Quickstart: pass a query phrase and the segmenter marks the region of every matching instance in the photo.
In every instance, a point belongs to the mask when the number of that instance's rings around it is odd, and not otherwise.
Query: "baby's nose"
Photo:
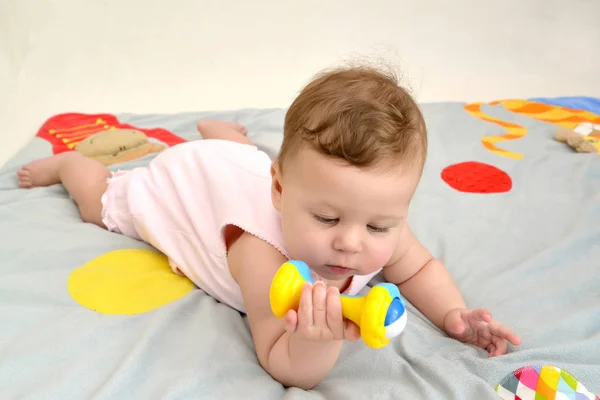
[[[348,231],[341,234],[337,237],[333,244],[334,249],[341,252],[350,253],[357,253],[362,251],[362,241],[359,234],[356,232]]]

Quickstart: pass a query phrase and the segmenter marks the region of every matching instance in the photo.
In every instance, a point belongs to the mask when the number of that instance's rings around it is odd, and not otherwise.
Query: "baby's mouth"
[[[342,266],[336,265],[325,265],[325,268],[329,271],[335,274],[340,275],[346,275],[354,271],[350,268]]]

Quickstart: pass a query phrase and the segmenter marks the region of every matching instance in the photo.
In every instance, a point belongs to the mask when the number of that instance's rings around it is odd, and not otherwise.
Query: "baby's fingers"
[[[496,321],[492,321],[490,324],[490,331],[493,335],[498,337],[502,339],[505,339],[512,344],[516,346],[520,344],[520,339],[512,330],[507,327]]]
[[[459,314],[455,314],[448,318],[444,321],[446,326],[446,330],[450,333],[454,335],[460,336],[466,333],[467,327],[468,327],[464,321]]]
[[[327,325],[327,320],[326,313],[327,307],[326,303],[327,289],[324,283],[318,280],[313,286],[312,296],[313,302],[313,322],[314,326],[320,329],[325,329]]]
[[[492,314],[485,308],[480,308],[473,311],[473,317],[477,320],[483,321],[488,323],[492,321]]]
[[[507,353],[507,342],[505,339],[497,337],[493,337],[492,339],[492,343],[488,346],[489,357],[492,357],[499,356]]]
[[[298,309],[298,325],[305,329],[313,325],[313,303],[312,288],[312,284],[306,282],[303,287]]]
[[[286,314],[284,320],[284,327],[287,332],[291,333],[295,332],[298,322],[298,315],[296,311],[294,310],[289,310]]]
[[[345,320],[344,321],[344,338],[351,342],[358,340],[361,336],[360,329],[355,323],[347,319]]]
[[[329,287],[327,290],[326,304],[327,310],[327,325],[330,331],[333,333],[334,339],[339,340],[344,339],[344,323],[342,313],[341,303],[339,291],[336,287]]]

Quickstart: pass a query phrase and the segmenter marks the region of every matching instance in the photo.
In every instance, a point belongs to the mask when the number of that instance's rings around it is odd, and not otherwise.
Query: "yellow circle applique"
[[[73,299],[83,306],[97,312],[107,314],[132,315],[147,312],[181,298],[193,290],[194,285],[188,278],[177,275],[173,272],[165,256],[154,251],[141,249],[123,249],[107,253],[100,256],[73,271],[68,279],[68,289]]]

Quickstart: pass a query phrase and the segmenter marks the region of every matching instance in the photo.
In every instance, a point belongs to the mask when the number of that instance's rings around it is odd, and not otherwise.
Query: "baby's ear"
[[[281,169],[279,161],[275,160],[272,164],[270,170],[272,178],[271,192],[272,202],[275,209],[279,212],[281,212],[281,208],[282,184],[281,185],[282,178]]]

